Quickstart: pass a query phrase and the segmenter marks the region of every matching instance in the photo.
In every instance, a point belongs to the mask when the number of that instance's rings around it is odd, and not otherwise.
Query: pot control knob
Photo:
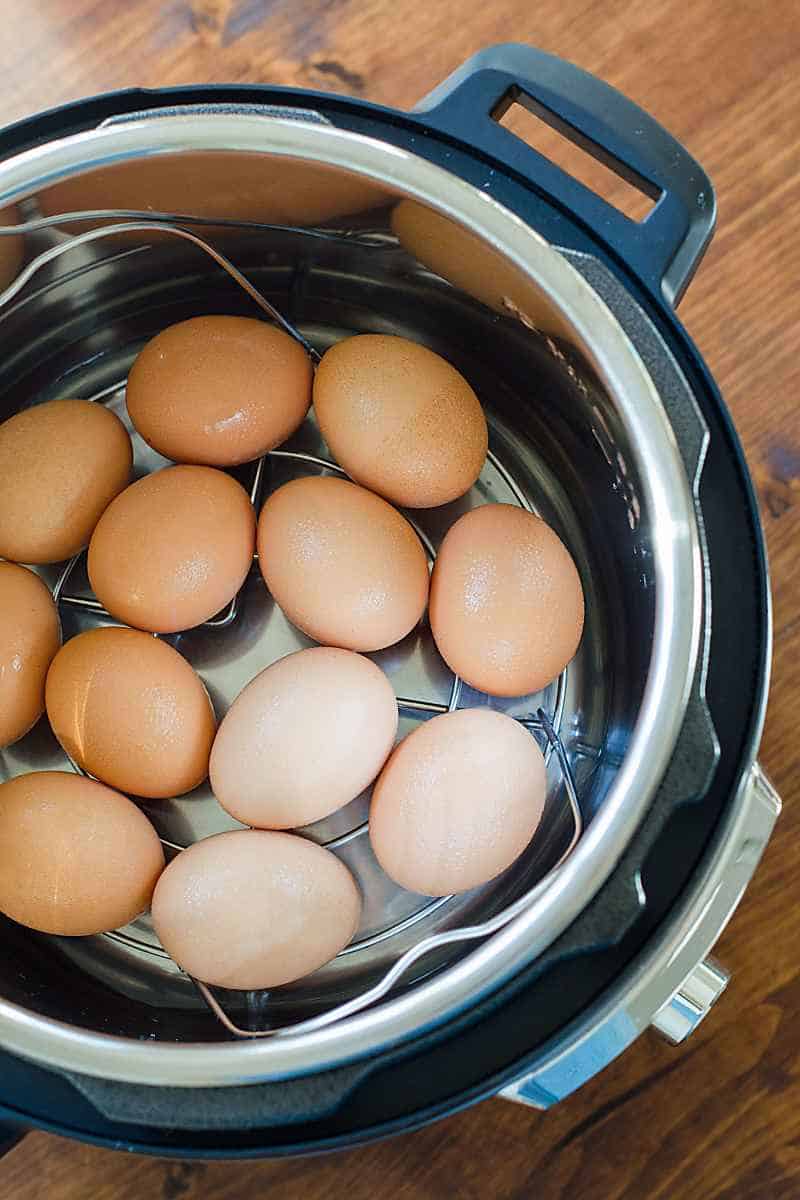
[[[715,960],[708,958],[697,965],[671,999],[654,1016],[651,1023],[653,1028],[674,1045],[681,1043],[695,1030],[729,983],[729,975]]]

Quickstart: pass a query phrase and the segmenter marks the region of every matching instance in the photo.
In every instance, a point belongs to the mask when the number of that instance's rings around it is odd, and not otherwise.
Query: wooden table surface
[[[796,1200],[800,1195],[800,741],[796,726],[800,689],[800,318],[797,299],[800,274],[800,70],[800,12],[796,0],[571,0],[541,5],[515,0],[478,4],[439,0],[17,0],[2,0],[0,124],[82,95],[137,84],[153,86],[198,81],[266,81],[349,92],[389,105],[410,106],[477,48],[503,40],[526,41],[573,60],[625,91],[664,123],[707,168],[719,192],[719,232],[682,306],[682,316],[714,371],[741,432],[758,488],[771,558],[775,601],[775,667],[762,759],[786,801],[783,816],[747,897],[719,945],[718,955],[734,974],[728,993],[695,1036],[680,1050],[646,1035],[611,1068],[554,1111],[541,1115],[495,1099],[418,1133],[342,1155],[304,1161],[192,1164],[133,1158],[39,1134],[30,1135],[0,1163],[1,1200],[150,1200],[236,1200],[264,1195],[357,1200],[495,1200]]]

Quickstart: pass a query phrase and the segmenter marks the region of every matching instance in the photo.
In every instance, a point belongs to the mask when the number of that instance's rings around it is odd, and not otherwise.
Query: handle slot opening
[[[638,222],[645,220],[663,194],[660,189],[608,153],[605,149],[528,95],[517,85],[505,93],[490,114],[492,119],[581,184],[588,188],[631,220]]]

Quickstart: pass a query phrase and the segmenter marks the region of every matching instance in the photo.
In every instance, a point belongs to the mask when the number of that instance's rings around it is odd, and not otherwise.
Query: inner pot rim
[[[239,152],[328,165],[374,181],[420,201],[463,225],[512,262],[539,290],[571,330],[577,344],[618,406],[630,438],[654,537],[655,623],[649,670],[641,705],[624,761],[605,800],[573,854],[528,911],[450,968],[402,996],[315,1032],[237,1042],[162,1044],[96,1033],[41,1016],[0,998],[0,1042],[9,1050],[54,1066],[121,1081],[179,1086],[209,1086],[264,1081],[320,1071],[373,1053],[428,1030],[458,1013],[524,967],[570,924],[608,878],[651,802],[671,756],[683,720],[698,653],[702,605],[701,553],[692,495],[671,426],[642,361],[611,312],[572,266],[538,234],[487,194],[433,164],[393,145],[326,125],[263,115],[201,114],[138,119],[53,141],[0,163],[0,209],[82,171],[148,156],[196,151]]]

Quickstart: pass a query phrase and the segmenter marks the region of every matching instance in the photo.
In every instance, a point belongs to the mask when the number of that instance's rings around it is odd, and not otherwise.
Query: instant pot
[[[490,456],[469,504],[502,499],[541,512],[567,542],[581,572],[588,607],[580,654],[545,695],[495,703],[531,727],[549,751],[550,791],[543,829],[521,860],[484,889],[434,902],[389,888],[370,856],[362,808],[309,833],[341,854],[363,887],[367,923],[348,950],[311,978],[274,993],[201,993],[159,950],[146,919],[113,935],[75,940],[41,936],[3,919],[0,976],[0,1113],[8,1146],[31,1126],[106,1145],[170,1155],[253,1156],[329,1150],[412,1128],[493,1094],[547,1109],[596,1074],[651,1024],[677,1044],[697,1025],[728,979],[707,955],[737,905],[768,840],[781,804],[756,760],[767,694],[771,629],[767,564],[753,489],[736,433],[714,381],[673,311],[713,234],[716,200],[706,173],[664,129],[619,93],[574,66],[520,44],[477,53],[409,114],[339,96],[265,86],[210,86],[117,92],[47,112],[0,133],[0,210],[13,233],[0,236],[0,416],[57,395],[91,397],[124,413],[124,377],[141,345],[166,324],[204,311],[255,314],[254,292],[319,352],[352,331],[398,332],[430,346],[456,364],[479,393],[490,425]],[[253,575],[228,613],[177,640],[221,709],[260,667],[300,644]],[[518,102],[636,185],[654,204],[644,221],[631,220],[504,128],[498,117]],[[424,629],[378,659],[396,686],[404,727],[460,704],[491,702],[451,679]],[[335,470],[312,422],[247,480],[255,498],[297,473]],[[146,808],[171,852],[222,827],[212,796]],[[80,561],[50,576],[67,636],[99,620]],[[44,722],[0,756],[0,779],[35,768],[69,769]],[[432,556],[459,506],[414,515]],[[158,465],[137,447],[138,474]]]

